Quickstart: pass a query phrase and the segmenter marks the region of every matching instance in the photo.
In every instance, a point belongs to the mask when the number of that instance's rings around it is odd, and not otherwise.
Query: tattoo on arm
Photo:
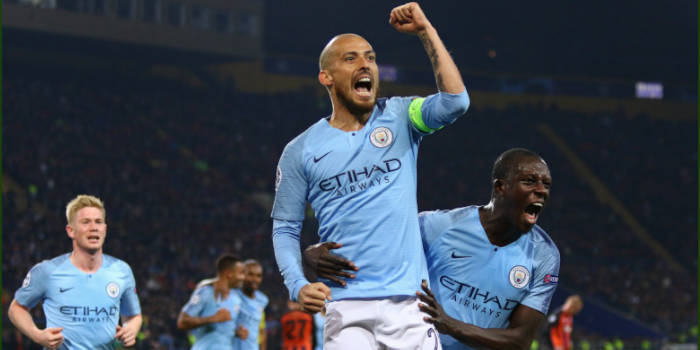
[[[438,55],[435,49],[431,40],[429,40],[427,33],[423,32],[418,35],[428,55],[432,65],[435,76],[438,89],[442,92],[445,88],[442,76],[439,71]]]

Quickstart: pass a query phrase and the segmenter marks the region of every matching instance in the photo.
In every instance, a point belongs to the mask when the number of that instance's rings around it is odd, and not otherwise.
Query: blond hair
[[[68,203],[66,207],[66,218],[69,225],[75,217],[76,213],[80,210],[87,207],[93,207],[98,209],[102,212],[103,218],[107,219],[106,218],[106,213],[103,202],[98,198],[94,196],[82,194],[77,196]]]

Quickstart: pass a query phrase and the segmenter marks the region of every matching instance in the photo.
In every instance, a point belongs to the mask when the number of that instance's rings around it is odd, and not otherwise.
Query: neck
[[[255,290],[251,288],[251,289],[244,288],[243,291],[245,295],[251,298],[254,298],[254,294]]]
[[[230,292],[229,282],[226,278],[219,276],[217,276],[217,280],[213,283],[213,287],[215,291],[215,295],[221,295],[222,299],[226,299],[228,296],[229,290]]]
[[[372,115],[373,109],[369,110],[370,111],[358,110],[354,111],[350,109],[336,98],[332,98],[333,110],[329,123],[333,127],[345,131],[356,131],[362,129]]]
[[[79,248],[75,247],[70,256],[71,263],[75,266],[80,270],[87,273],[93,273],[98,270],[102,263],[102,251],[101,249],[94,253],[84,251]]]
[[[480,220],[489,240],[493,245],[500,246],[505,246],[513,242],[519,238],[521,234],[517,232],[516,227],[510,221],[505,214],[501,212],[492,199],[488,204],[479,208],[479,214]]]

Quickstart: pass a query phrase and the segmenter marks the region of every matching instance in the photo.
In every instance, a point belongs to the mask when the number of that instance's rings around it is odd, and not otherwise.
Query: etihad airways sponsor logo
[[[116,319],[119,314],[119,308],[116,306],[103,307],[93,306],[73,306],[65,305],[59,307],[59,312],[64,315],[72,318],[72,322],[95,323],[96,322],[105,322],[112,319]]]
[[[333,176],[324,179],[319,182],[319,189],[325,192],[334,191],[336,195],[340,196],[364,190],[371,187],[392,182],[389,174],[401,170],[402,164],[400,160],[394,158],[382,161],[380,164],[374,164],[357,169],[346,170]]]
[[[500,317],[503,315],[509,315],[512,310],[519,304],[518,300],[509,299],[498,295],[490,291],[479,288],[444,275],[440,277],[439,281],[442,286],[451,292],[449,300],[479,312],[487,314],[493,317]]]

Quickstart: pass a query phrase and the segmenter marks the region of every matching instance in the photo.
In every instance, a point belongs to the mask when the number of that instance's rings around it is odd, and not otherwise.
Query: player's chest
[[[79,298],[84,297],[99,298],[107,300],[113,299],[118,301],[126,288],[126,281],[118,276],[112,274],[99,272],[94,274],[76,273],[64,273],[52,275],[49,285],[49,294],[62,298]]]
[[[502,309],[509,309],[515,306],[528,293],[531,283],[533,272],[533,264],[531,258],[520,249],[516,247],[496,247],[490,244],[482,242],[473,242],[475,243],[459,246],[444,246],[438,262],[431,267],[431,271],[439,271],[439,281],[443,290],[450,294],[456,294],[484,304],[489,304]]]
[[[336,133],[329,139],[316,143],[305,155],[305,170],[312,191],[316,191],[321,194],[342,190],[351,185],[358,188],[380,185],[397,177],[405,169],[415,162],[416,149],[408,137],[408,130],[399,127],[395,124],[379,124],[368,126],[354,133]]]

